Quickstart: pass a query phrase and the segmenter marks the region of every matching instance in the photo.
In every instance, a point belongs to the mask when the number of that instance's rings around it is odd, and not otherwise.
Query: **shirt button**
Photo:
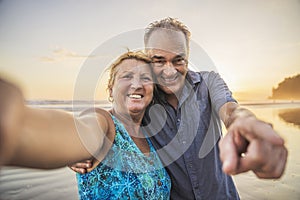
[[[177,118],[177,122],[180,122],[182,120],[178,119]]]
[[[183,144],[186,144],[186,141],[182,141]]]

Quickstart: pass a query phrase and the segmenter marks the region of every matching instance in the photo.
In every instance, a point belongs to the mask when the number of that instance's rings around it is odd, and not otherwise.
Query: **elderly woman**
[[[81,199],[169,199],[170,191],[170,179],[166,171],[163,167],[150,141],[140,127],[146,108],[152,101],[154,88],[153,77],[148,57],[141,52],[127,52],[118,58],[111,66],[108,88],[113,109],[106,111],[98,108],[84,111],[79,117],[75,118],[66,112],[25,107],[19,97],[20,93],[16,90],[10,97],[14,100],[13,107],[11,101],[1,101],[8,103],[1,115],[1,141],[6,148],[0,148],[0,154],[3,164],[42,168],[54,168],[64,166],[71,163],[93,157],[97,159],[89,173],[81,175],[77,174],[79,192]],[[11,91],[15,88],[2,81],[0,89]]]

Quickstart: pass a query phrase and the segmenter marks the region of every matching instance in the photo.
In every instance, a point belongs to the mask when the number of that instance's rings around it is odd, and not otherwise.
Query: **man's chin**
[[[170,86],[161,86],[160,84],[160,88],[165,94],[170,95],[178,94],[179,92],[179,88],[178,87]]]

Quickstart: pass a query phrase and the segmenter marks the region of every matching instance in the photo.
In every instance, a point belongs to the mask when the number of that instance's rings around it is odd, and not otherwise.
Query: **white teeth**
[[[129,95],[130,98],[139,99],[143,98],[142,97],[141,95],[133,94]]]
[[[174,78],[163,78],[166,82],[170,82],[176,80],[176,77],[172,77]]]

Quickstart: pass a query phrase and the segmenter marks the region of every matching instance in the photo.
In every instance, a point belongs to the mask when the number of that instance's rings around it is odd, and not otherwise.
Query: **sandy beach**
[[[57,199],[70,200],[74,200],[78,199],[75,173],[68,168],[64,168],[53,170],[40,170],[23,168],[13,167],[3,167],[0,172],[0,200],[24,200],[28,199],[33,200],[50,200]]]
[[[278,180],[273,180],[259,179],[251,172],[246,173],[234,176],[234,179],[241,197],[241,199],[250,200],[262,199],[265,200],[278,200],[287,199],[296,200],[300,199],[300,159],[299,155],[300,149],[300,128],[297,124],[300,114],[299,104],[283,104],[281,105],[273,105],[249,106],[248,108],[251,110],[261,119],[272,123],[277,133],[285,139],[285,143],[288,150],[288,158],[286,168],[283,176]],[[286,121],[280,114],[284,113],[285,117],[288,117],[290,121]]]
[[[296,124],[297,116],[300,116],[300,105],[259,105],[249,106],[249,109],[253,111],[258,117],[272,123],[275,129],[285,140],[289,153],[287,165],[285,172],[282,178],[278,180],[267,180],[259,179],[251,172],[233,176],[240,195],[241,199],[249,200],[266,199],[274,200],[291,199],[300,199],[300,158],[299,154],[300,150],[300,128]],[[55,170],[41,170],[10,167],[3,167],[0,172],[0,200],[50,200],[55,199],[74,200],[78,199],[75,173],[68,168],[63,168]],[[279,114],[284,113],[285,117],[293,120],[289,123]]]

